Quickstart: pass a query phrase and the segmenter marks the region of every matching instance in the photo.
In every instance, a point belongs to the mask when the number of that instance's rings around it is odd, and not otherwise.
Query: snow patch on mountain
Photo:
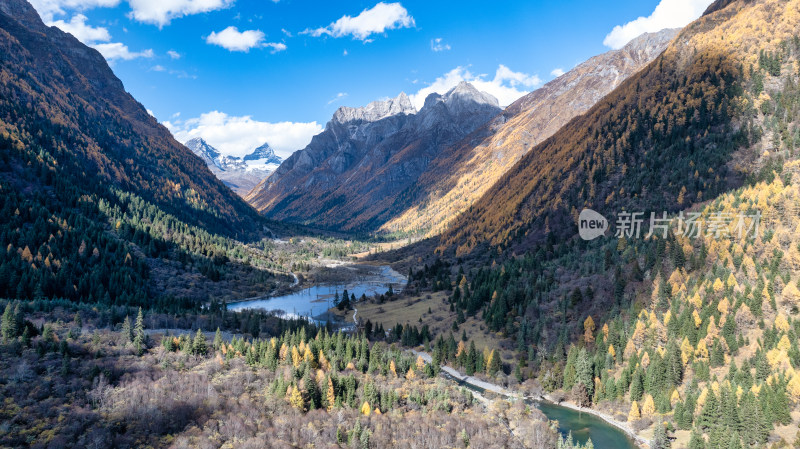
[[[251,153],[243,157],[222,154],[219,150],[210,145],[203,139],[197,137],[186,142],[185,146],[201,158],[215,175],[239,195],[243,196],[264,179],[277,169],[282,160],[266,142]]]

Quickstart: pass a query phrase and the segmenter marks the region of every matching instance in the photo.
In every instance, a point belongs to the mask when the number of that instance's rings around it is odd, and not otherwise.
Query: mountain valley
[[[273,150],[289,148],[287,136],[259,133],[260,146],[232,155],[207,132],[182,144],[127,89],[118,76],[140,63],[154,77],[171,74],[161,63],[202,64],[175,41],[127,60],[110,56],[111,37],[86,41],[82,19],[53,21],[55,3],[0,0],[0,394],[0,447],[330,448],[735,449],[800,447],[800,0],[720,0],[680,4],[679,9],[703,4],[691,22],[615,42],[613,38],[652,21],[677,3],[662,0],[650,18],[641,17],[607,34],[612,49],[573,66],[542,85],[507,68],[511,81],[455,70],[413,94],[380,99],[361,107],[338,106],[349,99],[335,70],[327,72],[335,96],[322,111],[333,118],[302,148],[283,160]],[[400,3],[381,3],[357,16],[346,15],[326,27],[266,32],[231,27],[204,35],[201,44],[234,62],[267,58],[272,71],[302,50],[356,42],[336,56],[355,66],[369,52],[389,52],[387,34],[439,32],[415,4],[412,18]],[[462,52],[454,36],[425,39],[425,51],[441,59]],[[190,19],[172,11],[161,19],[149,19],[159,30]],[[357,27],[392,13],[399,18],[377,31]],[[132,10],[115,20],[142,22],[137,2],[121,3]],[[298,74],[279,89],[314,91]],[[239,18],[240,9],[267,7],[229,3],[227,13]],[[210,5],[201,23],[220,20]],[[90,11],[62,1],[58,7],[82,13]],[[331,59],[319,58],[317,70],[335,67]],[[543,26],[544,18],[524,16],[526,23]],[[497,10],[510,31],[513,18]],[[509,90],[520,93],[503,108]],[[269,127],[246,116],[249,126]]]

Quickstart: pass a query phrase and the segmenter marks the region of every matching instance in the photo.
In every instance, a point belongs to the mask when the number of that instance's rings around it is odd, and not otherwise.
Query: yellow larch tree
[[[291,351],[292,359],[292,363],[295,368],[298,368],[303,360],[296,346],[292,346]]]
[[[631,406],[628,416],[628,421],[631,422],[635,421],[641,418],[641,416],[639,408],[637,401],[632,401]]]
[[[775,319],[775,323],[774,321],[775,326],[779,331],[788,332],[790,328],[790,326],[786,317],[783,313],[779,313]]]
[[[695,357],[699,359],[706,359],[709,357],[709,353],[705,340],[700,340],[697,345],[697,347],[695,351]]]
[[[329,411],[335,407],[335,400],[336,402],[334,386],[332,380],[329,376],[327,383],[327,388],[326,393],[328,406],[326,407]]]
[[[583,324],[584,328],[584,339],[587,344],[594,342],[595,336],[594,338],[595,324],[590,314],[586,319]]]
[[[288,392],[288,400],[291,405],[299,410],[303,411],[305,409],[305,405],[304,400],[302,394],[298,388],[294,386],[290,386]]]
[[[800,400],[800,374],[795,373],[787,385],[787,390],[795,400]]]
[[[680,346],[681,354],[682,361],[684,365],[687,365],[691,359],[694,353],[694,349],[687,337],[684,337],[683,341]]]

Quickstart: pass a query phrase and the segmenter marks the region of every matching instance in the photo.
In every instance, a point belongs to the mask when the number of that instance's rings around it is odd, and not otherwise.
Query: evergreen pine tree
[[[213,346],[215,350],[219,350],[223,344],[223,340],[221,332],[219,326],[216,331],[215,336],[213,342]]]
[[[133,331],[131,325],[130,320],[128,316],[126,316],[123,322],[121,332],[123,337],[123,341],[126,343],[133,342]]]
[[[729,441],[726,447],[726,449],[742,449],[741,439],[738,433],[738,432],[733,431],[735,432],[731,433]]]
[[[4,312],[2,316],[2,320],[0,328],[0,333],[2,336],[2,340],[4,343],[16,336],[15,322],[13,314],[14,314],[13,309],[11,302],[6,305]]]
[[[642,373],[640,369],[637,369],[633,374],[631,383],[630,388],[630,401],[639,401],[642,397],[644,389],[642,378]]]
[[[593,368],[587,352],[585,348],[581,348],[575,361],[576,382],[581,383],[584,385],[589,396],[592,397],[594,393]]]
[[[144,331],[143,314],[142,310],[140,307],[138,313],[133,331],[133,341],[136,351],[137,355],[141,355],[145,347],[145,340],[146,336]]]
[[[191,345],[191,350],[193,354],[198,355],[204,355],[207,353],[208,347],[205,335],[199,327],[196,333]]]
[[[706,401],[700,414],[697,419],[697,423],[700,428],[707,429],[715,428],[719,422],[720,414],[718,401],[713,389],[708,388]]]
[[[706,444],[704,439],[702,435],[695,429],[691,434],[688,449],[706,449]]]
[[[660,419],[659,421],[655,423],[654,432],[653,438],[650,445],[651,449],[669,449],[671,446],[670,440],[667,438],[666,431],[664,424]]]

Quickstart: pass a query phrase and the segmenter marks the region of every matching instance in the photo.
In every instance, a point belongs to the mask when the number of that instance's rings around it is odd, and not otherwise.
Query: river
[[[387,266],[378,266],[370,274],[346,283],[317,285],[286,295],[249,300],[228,304],[228,309],[233,311],[247,309],[281,310],[287,316],[299,316],[308,317],[324,323],[327,319],[327,310],[332,307],[335,294],[341,294],[345,290],[359,298],[363,294],[369,296],[386,293],[391,285],[394,291],[398,292],[405,286],[406,278]],[[544,401],[526,400],[543,412],[547,418],[558,422],[559,430],[565,437],[570,431],[575,441],[583,444],[591,437],[595,449],[637,449],[636,445],[624,432],[594,415]],[[485,389],[449,374],[445,376],[474,391],[484,393]]]
[[[530,401],[550,419],[558,422],[558,430],[565,436],[571,431],[574,441],[584,444],[590,437],[595,449],[636,449],[637,446],[625,433],[596,416],[589,413],[584,413],[546,401]]]
[[[565,437],[571,432],[574,441],[584,445],[591,437],[594,449],[638,449],[637,445],[626,433],[593,414],[579,411],[547,401],[540,400],[526,399],[526,403],[538,408],[549,420],[557,421],[559,432]],[[486,389],[471,383],[467,380],[454,376],[452,372],[441,371],[443,376],[477,393],[484,394]],[[506,391],[502,389],[497,391]]]

